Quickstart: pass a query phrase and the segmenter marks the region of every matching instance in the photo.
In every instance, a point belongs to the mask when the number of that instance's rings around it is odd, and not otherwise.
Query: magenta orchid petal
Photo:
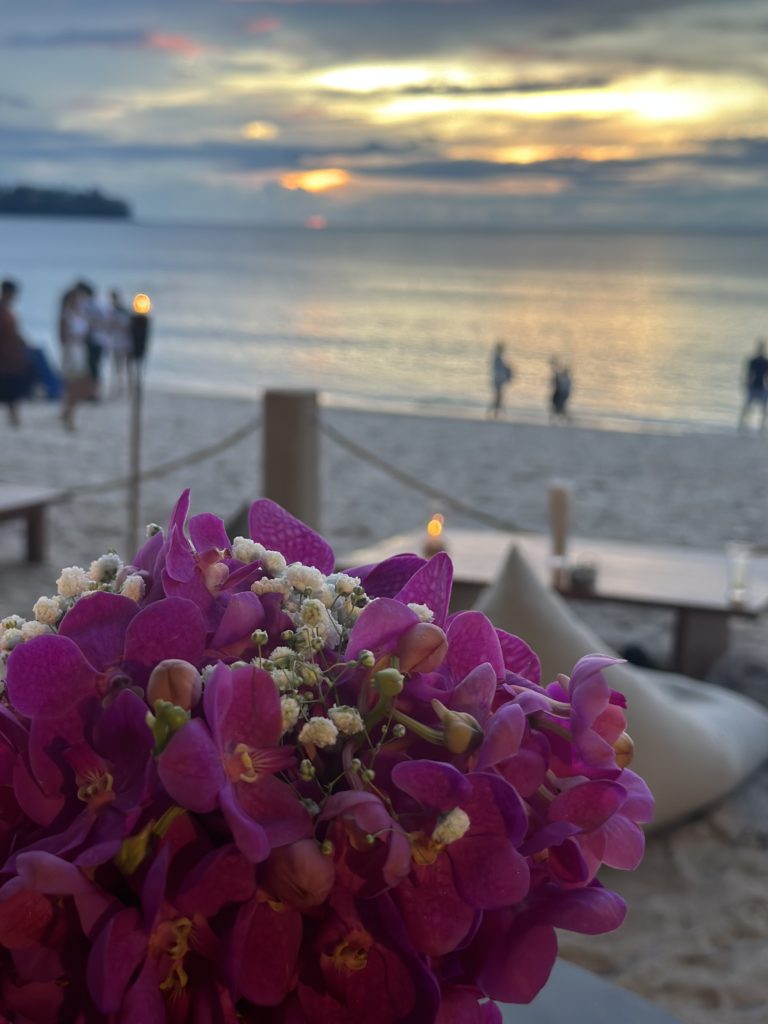
[[[197,561],[189,543],[183,533],[182,529],[174,526],[170,531],[164,563],[165,572],[170,579],[178,583],[189,583],[198,570]]]
[[[636,822],[648,822],[653,819],[654,809],[654,800],[649,788],[645,781],[635,773],[628,769],[622,771],[620,782],[627,794],[621,812]]]
[[[138,611],[136,603],[128,598],[112,593],[96,592],[77,602],[64,617],[59,628],[59,635],[68,637],[77,644],[87,661],[101,673],[118,662],[123,652],[125,634],[129,624]]]
[[[132,568],[136,571],[151,574],[155,571],[157,560],[164,546],[165,541],[162,531],[158,531],[148,538],[134,556],[131,562]]]
[[[10,654],[7,669],[7,688],[12,704],[20,714],[30,717],[41,715],[51,718],[68,712],[78,700],[94,691],[98,676],[77,645],[66,636],[45,635],[18,646]]]
[[[516,916],[504,914],[509,926],[500,932],[493,940],[480,943],[484,938],[481,931],[476,944],[481,950],[475,977],[485,993],[493,999],[511,1003],[530,1003],[546,983],[557,957],[557,939],[554,929],[550,926],[538,923],[532,914]]]
[[[253,863],[259,863],[267,859],[271,850],[271,846],[264,828],[251,817],[240,805],[231,786],[225,786],[220,793],[220,802],[222,811],[237,846],[247,859]]]
[[[528,819],[526,808],[517,790],[501,776],[490,772],[473,772],[468,778],[471,782],[472,794],[460,804],[470,818],[470,827],[469,834],[476,835],[502,834],[507,836],[515,846],[519,845],[527,831]]]
[[[295,975],[302,934],[302,916],[291,908],[273,909],[265,894],[256,896],[239,909],[227,951],[227,967],[234,990],[259,1006],[276,1006],[282,1002],[295,984]]]
[[[622,924],[626,915],[626,904],[618,894],[611,892],[596,881],[584,888],[572,889],[565,892],[553,888],[543,896],[536,909],[537,919],[549,925],[583,934],[600,934],[614,930]]]
[[[452,711],[469,713],[483,726],[490,715],[497,687],[496,673],[490,664],[484,663],[472,669],[467,675],[450,693],[445,703]]]
[[[147,952],[147,938],[141,926],[141,916],[134,908],[121,911],[109,919],[97,934],[88,960],[87,977],[89,991],[99,1011],[103,1013],[113,1013],[119,1010],[133,973],[142,961]]]
[[[446,667],[451,677],[457,681],[463,679],[478,663],[489,662],[497,678],[503,678],[505,670],[503,655],[496,630],[484,614],[476,611],[466,611],[454,616],[447,627],[449,650],[446,660]]]
[[[517,754],[526,731],[527,719],[519,705],[509,703],[502,706],[492,717],[486,728],[483,742],[477,754],[477,769],[481,771]]]
[[[538,684],[541,680],[541,661],[537,654],[519,637],[497,629],[497,635],[500,645],[505,668],[509,671],[526,679]]]
[[[439,552],[416,571],[395,597],[404,604],[413,603],[424,604],[434,612],[434,622],[438,625],[443,626],[447,616],[453,573],[452,563],[446,552]]]
[[[193,719],[181,728],[172,738],[158,760],[159,777],[171,798],[182,806],[199,813],[211,812],[217,805],[219,792],[227,783],[219,752],[206,725],[199,719]]]
[[[27,887],[48,895],[65,896],[73,896],[83,930],[87,935],[91,935],[98,923],[104,920],[106,915],[115,908],[116,901],[97,888],[77,866],[44,851],[35,851],[20,854],[17,860],[17,868],[19,876]]]
[[[526,897],[530,882],[530,873],[527,861],[517,851],[512,843],[505,836],[495,835],[467,836],[447,847],[447,853],[453,869],[458,893],[471,906],[484,910],[497,909],[518,903]]]
[[[601,832],[605,842],[602,859],[607,866],[623,870],[635,870],[639,865],[645,852],[645,837],[641,828],[622,814],[617,814],[605,823],[602,827]]]
[[[315,567],[325,574],[333,572],[335,558],[332,549],[320,535],[271,500],[264,498],[258,500],[251,505],[248,517],[251,538],[268,548],[281,551],[289,563],[298,562]]]
[[[453,880],[453,870],[447,855],[441,854],[433,864],[424,867],[415,865],[409,877],[403,879],[393,891],[393,898],[404,922],[410,940],[418,952],[428,956],[442,956],[458,948],[470,933],[476,923],[477,911],[463,900],[456,891]]]
[[[270,775],[262,777],[252,784],[239,783],[235,786],[238,804],[249,817],[257,822],[264,832],[271,846],[282,846],[312,836],[312,822],[306,809],[296,798],[291,786]]]
[[[400,762],[392,769],[392,781],[404,792],[423,805],[430,807],[442,812],[447,812],[468,800],[472,795],[472,785],[465,776],[450,764],[435,761],[421,760],[417,761]]]
[[[168,537],[174,528],[183,534],[186,521],[189,513],[191,491],[187,487],[181,494],[175,504],[170,516],[167,531]]]
[[[231,545],[223,520],[219,517],[209,513],[201,513],[190,518],[188,524],[189,535],[194,549],[201,554],[213,549],[223,552],[228,551]]]
[[[249,591],[232,595],[209,646],[215,650],[223,650],[236,644],[253,647],[253,643],[250,638],[253,631],[262,626],[266,617],[261,598]]]
[[[382,561],[376,565],[369,565],[354,567],[348,570],[349,575],[360,578],[367,594],[370,598],[393,597],[401,591],[411,577],[427,564],[427,560],[415,554],[398,554]]]
[[[229,844],[213,850],[189,872],[175,899],[175,904],[182,913],[191,916],[196,912],[209,919],[213,917],[225,906],[231,903],[242,903],[250,899],[255,892],[256,880],[253,865],[234,845]]]
[[[205,624],[199,609],[193,602],[182,598],[171,597],[146,607],[130,621],[126,634],[125,657],[126,663],[139,669],[141,675],[148,675],[149,670],[163,660],[173,658],[185,660],[196,666],[201,663],[205,646]]]
[[[214,673],[209,681],[205,701],[206,717],[211,706],[215,706],[214,719],[209,718],[213,732],[220,744],[227,743],[234,746],[242,742],[253,748],[277,747],[283,732],[280,694],[271,677],[265,670],[249,666],[230,669],[223,666]]]
[[[585,831],[590,831],[597,828],[615,814],[625,801],[625,791],[619,783],[601,780],[583,782],[560,793],[551,804],[549,808],[549,818],[553,821],[564,820],[575,824]]]
[[[420,621],[416,613],[398,601],[383,597],[375,600],[364,609],[350,632],[347,648],[347,657],[353,659],[363,650],[372,650],[377,656],[386,652],[394,652],[400,637],[406,630]]]

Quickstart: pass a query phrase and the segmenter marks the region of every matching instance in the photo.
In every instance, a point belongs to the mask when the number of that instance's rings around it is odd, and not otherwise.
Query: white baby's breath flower
[[[323,748],[334,744],[338,736],[338,729],[332,721],[323,717],[312,717],[302,728],[299,734],[299,742],[305,745],[312,744],[317,747]]]
[[[22,629],[13,627],[5,629],[0,639],[0,649],[7,651],[13,650],[18,644],[22,643],[24,639]]]
[[[268,577],[264,577],[259,580],[254,581],[251,585],[251,591],[257,595],[261,595],[271,593],[280,593],[284,595],[288,593],[290,589],[290,585],[284,579],[280,578],[272,579]]]
[[[470,820],[465,811],[458,807],[453,809],[439,820],[432,834],[432,840],[442,845],[448,845],[463,837],[470,825]]]
[[[97,583],[108,582],[114,580],[123,567],[122,561],[117,554],[112,551],[101,556],[90,564],[89,578]]]
[[[335,573],[327,578],[327,584],[333,584],[335,591],[339,594],[349,595],[354,589],[360,585],[360,579],[349,575],[345,573]]]
[[[349,736],[355,735],[363,731],[364,725],[363,721],[358,711],[352,707],[344,706],[334,706],[329,709],[328,714],[340,733]]]
[[[276,646],[269,655],[269,659],[278,667],[284,668],[290,665],[296,658],[295,652],[290,648],[286,646]]]
[[[261,558],[262,563],[267,572],[273,576],[277,576],[283,574],[286,568],[286,561],[283,555],[277,551],[265,549],[263,556]]]
[[[300,620],[309,627],[319,627],[324,632],[327,628],[329,623],[327,610],[321,601],[317,599],[311,598],[303,601],[300,610]]]
[[[282,692],[295,689],[298,682],[297,676],[289,670],[282,668],[274,668],[269,672],[277,688]]]
[[[334,604],[338,599],[334,586],[329,586],[326,580],[326,582],[317,594],[318,599],[320,600],[327,609],[331,609]]]
[[[289,732],[296,724],[298,720],[300,712],[300,706],[298,702],[295,698],[288,696],[281,697],[282,729],[283,734]]]
[[[12,615],[6,617],[0,621],[0,636],[2,636],[6,630],[13,629],[20,629],[26,620],[22,617],[13,613]]]
[[[319,570],[313,567],[304,565],[300,563],[291,563],[285,570],[283,575],[292,587],[300,591],[311,590],[313,593],[321,590],[325,582],[325,578]]]
[[[145,595],[146,586],[143,577],[138,574],[129,574],[122,583],[120,594],[136,602],[140,601]]]
[[[232,543],[232,554],[234,558],[244,562],[249,563],[261,560],[265,552],[264,546],[247,538],[237,536]]]
[[[48,634],[53,632],[50,626],[44,623],[37,621],[27,621],[21,628],[21,632],[22,638],[26,641],[42,635]]]
[[[434,619],[434,611],[424,604],[414,603],[408,603],[407,607],[417,615],[422,622],[432,622]]]
[[[90,590],[92,582],[88,574],[83,568],[75,566],[63,568],[59,577],[56,582],[58,594],[63,597],[68,598],[75,598]]]
[[[33,613],[37,622],[47,624],[45,625],[54,626],[60,617],[62,610],[60,601],[58,597],[40,596],[33,607]]]

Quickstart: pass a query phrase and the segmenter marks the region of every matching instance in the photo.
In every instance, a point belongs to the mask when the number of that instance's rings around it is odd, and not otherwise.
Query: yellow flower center
[[[411,856],[413,861],[420,866],[429,866],[435,863],[439,855],[444,850],[444,844],[438,842],[433,838],[421,832],[410,834],[411,846]]]
[[[227,776],[233,781],[241,781],[247,783],[255,783],[259,776],[253,758],[253,752],[245,743],[238,743],[229,757],[226,766]]]
[[[114,781],[112,776],[109,772],[92,769],[76,778],[78,784],[77,797],[91,808],[96,809],[114,799],[113,788]]]
[[[171,960],[171,965],[166,976],[160,984],[160,989],[171,995],[186,987],[188,980],[188,975],[184,967],[184,959],[189,950],[189,941],[193,926],[191,920],[185,917],[181,917],[174,920],[162,922],[154,932],[150,940],[150,951],[156,955],[168,956]]]
[[[372,945],[372,938],[367,932],[360,930],[353,931],[335,946],[333,952],[329,957],[335,969],[355,972],[363,970],[367,965],[369,952]]]

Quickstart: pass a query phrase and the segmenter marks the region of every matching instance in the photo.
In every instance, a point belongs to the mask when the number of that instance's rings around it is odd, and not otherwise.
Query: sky
[[[752,229],[768,226],[768,9],[762,0],[453,0],[124,0],[3,0],[0,47],[0,184],[91,188],[126,198],[140,220],[328,225],[402,225],[624,228],[628,227]]]

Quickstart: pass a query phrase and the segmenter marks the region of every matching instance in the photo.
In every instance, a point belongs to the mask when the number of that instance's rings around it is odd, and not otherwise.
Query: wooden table
[[[736,602],[729,598],[727,565],[724,552],[678,547],[637,544],[621,541],[572,537],[568,546],[568,565],[589,564],[596,568],[595,586],[588,590],[571,588],[566,571],[557,589],[565,596],[672,610],[675,620],[672,669],[694,677],[704,675],[728,647],[728,620],[734,616],[755,618],[768,609],[768,557],[751,557],[748,570],[749,584],[744,598]],[[472,607],[483,588],[495,580],[513,544],[519,547],[538,576],[550,586],[553,582],[551,543],[548,535],[456,529],[446,531],[445,544],[454,564],[454,587],[453,610]],[[422,551],[424,534],[416,531],[391,537],[375,545],[344,554],[338,564],[344,568],[376,562],[402,551]]]
[[[60,496],[60,492],[54,490],[35,487],[0,483],[0,521],[23,518],[26,524],[26,560],[31,563],[44,563],[46,552],[46,508]]]

